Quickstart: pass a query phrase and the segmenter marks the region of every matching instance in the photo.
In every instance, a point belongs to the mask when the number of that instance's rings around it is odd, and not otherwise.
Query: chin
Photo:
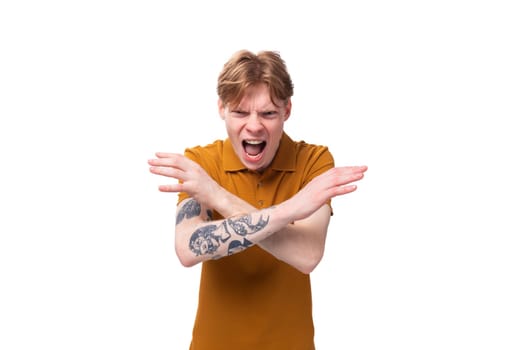
[[[251,171],[261,172],[267,168],[267,165],[261,164],[256,164],[248,162],[243,162],[244,165]]]

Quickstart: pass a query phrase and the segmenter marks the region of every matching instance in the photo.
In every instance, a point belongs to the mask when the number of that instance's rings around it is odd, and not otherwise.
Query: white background
[[[0,207],[0,349],[188,349],[195,312],[200,268],[182,268],[173,251],[175,195],[159,193],[156,186],[166,181],[149,174],[146,161],[157,151],[182,152],[185,148],[226,136],[216,110],[215,82],[223,63],[238,49],[281,51],[296,86],[292,116],[284,128],[293,138],[330,146],[338,165],[367,164],[370,168],[356,193],[335,199],[325,258],[312,274],[317,349],[525,349],[525,266],[524,181],[525,13],[516,1],[355,1],[351,2],[223,1],[10,1],[0,3]]]

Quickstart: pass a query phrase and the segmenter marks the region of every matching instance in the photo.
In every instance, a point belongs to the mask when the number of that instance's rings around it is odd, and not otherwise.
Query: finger
[[[355,185],[351,185],[347,186],[343,186],[337,187],[333,189],[333,193],[332,197],[340,196],[346,194],[353,192],[357,189],[357,186]]]
[[[156,152],[155,155],[156,156],[159,158],[175,158],[184,156],[178,153],[162,152]]]
[[[367,171],[368,169],[368,167],[364,165],[360,166],[352,166],[342,167],[346,170],[351,171],[349,172],[359,173],[363,173]]]
[[[155,159],[152,159],[148,162],[152,162],[149,164],[156,165],[171,166],[175,166],[179,168],[186,168],[195,167],[196,163],[185,156],[181,154],[173,153],[156,152],[156,156],[159,158]]]
[[[353,182],[361,180],[364,176],[364,174],[362,173],[356,173],[351,170],[349,170],[345,171],[339,172],[335,174],[334,185],[337,186],[342,186],[350,183]]]
[[[158,187],[159,191],[164,192],[182,192],[182,184],[170,184],[168,185],[159,185]]]
[[[150,172],[154,174],[163,176],[177,179],[185,181],[187,178],[186,173],[183,171],[175,168],[169,167],[162,167],[152,166],[154,167],[150,167]]]
[[[171,157],[152,159],[148,159],[148,163],[153,166],[170,167],[179,169],[185,171],[195,168],[194,162],[187,158],[178,154],[177,157]]]
[[[180,166],[180,162],[173,158],[159,158],[155,159],[150,159],[148,160],[148,164],[155,166],[172,167],[181,168]]]

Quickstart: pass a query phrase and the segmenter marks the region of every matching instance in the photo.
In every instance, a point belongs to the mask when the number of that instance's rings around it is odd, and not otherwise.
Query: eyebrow
[[[261,109],[257,109],[257,112],[262,112],[273,111],[278,109],[281,108],[273,104],[269,104],[262,107]],[[234,107],[230,108],[231,111],[242,110],[248,110],[239,105],[239,106]]]

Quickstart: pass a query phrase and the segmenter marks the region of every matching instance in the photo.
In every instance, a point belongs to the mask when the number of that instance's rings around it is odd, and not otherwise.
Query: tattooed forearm
[[[261,216],[256,224],[251,223],[252,219],[252,215],[247,215],[234,219],[227,219],[228,225],[239,235],[244,236],[248,234],[252,234],[261,230],[267,225],[269,220],[269,215],[265,220],[261,214]]]
[[[201,207],[199,203],[195,200],[194,199],[190,199],[181,207],[177,214],[176,219],[176,224],[178,224],[185,218],[191,218],[200,215],[201,211]]]
[[[189,246],[190,250],[197,256],[207,254],[212,254],[216,252],[221,243],[225,242],[229,239],[231,235],[225,230],[220,229],[222,225],[207,225],[196,230],[192,235],[190,239]]]
[[[226,219],[217,225],[211,224],[199,228],[190,236],[189,249],[197,256],[208,254],[216,256],[220,245],[229,241],[227,251],[218,255],[231,255],[241,251],[253,245],[251,241],[245,238],[244,236],[257,233],[264,229],[268,224],[270,217],[266,216],[260,215],[256,223],[252,224],[252,215],[244,215],[239,217]]]

